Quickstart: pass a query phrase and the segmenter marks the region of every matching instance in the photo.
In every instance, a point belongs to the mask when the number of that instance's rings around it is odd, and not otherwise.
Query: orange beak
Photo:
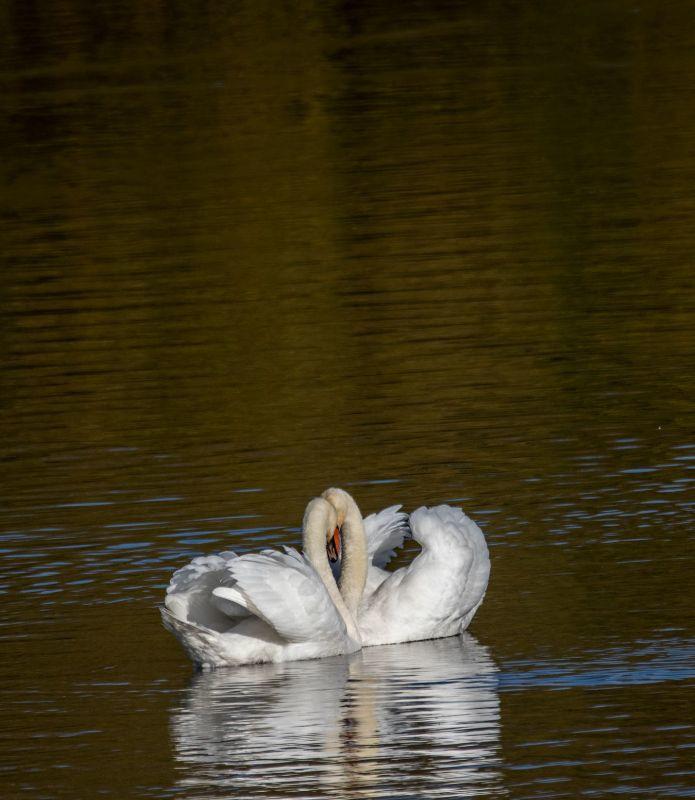
[[[336,526],[332,538],[328,541],[327,548],[327,554],[331,563],[337,562],[340,557],[341,551],[341,534],[340,529]]]

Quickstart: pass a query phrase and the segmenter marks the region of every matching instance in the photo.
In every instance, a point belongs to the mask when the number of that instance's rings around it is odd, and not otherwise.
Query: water
[[[304,796],[310,787],[327,796],[388,796],[414,793],[418,796],[449,796],[453,785],[463,794],[500,787],[499,737],[500,733],[496,668],[487,650],[468,635],[464,640],[453,639],[371,648],[355,656],[198,674],[171,720],[176,762],[186,768],[180,788],[236,797],[251,794],[251,788],[281,796]]]
[[[3,798],[148,797],[692,797],[693,563],[693,251],[695,14],[690,4],[487,4],[186,4],[180,8],[146,4],[7,3],[0,14],[2,303],[0,402],[1,792]],[[305,501],[331,484],[348,487],[366,513],[396,502],[461,504],[486,532],[493,562],[489,593],[466,638],[366,650],[354,657],[196,676],[155,610],[171,571],[198,553],[296,543]]]

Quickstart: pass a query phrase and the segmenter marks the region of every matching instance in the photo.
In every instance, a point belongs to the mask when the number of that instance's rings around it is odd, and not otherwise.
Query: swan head
[[[305,532],[316,530],[316,536],[320,535],[317,531],[322,530],[324,534],[326,554],[331,563],[337,562],[341,554],[341,532],[342,522],[338,522],[338,514],[334,506],[323,497],[312,499],[306,509],[304,519],[304,528]]]
[[[349,495],[341,489],[331,488],[322,493],[321,498],[328,502],[336,516],[336,525],[333,531],[329,535],[326,548],[329,561],[333,564],[338,562],[341,558],[342,542],[342,528],[347,514]]]
[[[335,509],[337,527],[334,532],[333,543],[328,546],[329,560],[340,559],[340,576],[338,580],[338,586],[350,614],[356,619],[360,601],[364,590],[368,567],[366,539],[362,515],[354,499],[344,490],[332,487],[322,493],[321,499]]]
[[[337,524],[338,528],[342,528],[349,510],[356,505],[354,500],[349,493],[342,489],[334,487],[331,487],[322,493],[321,498],[325,499],[335,510],[337,518]]]
[[[330,540],[327,545],[327,551],[330,562],[335,563],[341,558],[342,540],[342,531],[346,518],[351,511],[356,512],[361,520],[361,515],[357,506],[351,495],[343,489],[332,487],[322,493],[321,498],[325,499],[334,508],[336,515],[336,527]]]

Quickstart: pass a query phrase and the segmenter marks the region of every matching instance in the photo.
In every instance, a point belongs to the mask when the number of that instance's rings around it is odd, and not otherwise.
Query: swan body
[[[363,527],[368,558],[366,586],[358,608],[357,622],[363,646],[423,640],[456,635],[467,628],[484,597],[489,577],[490,565],[487,545],[480,529],[460,508],[442,505],[431,508],[421,507],[407,516],[396,505],[364,519]],[[421,546],[421,551],[408,566],[390,572],[383,569],[408,534]],[[342,490],[330,489],[322,495],[344,516],[358,516],[359,510],[350,495]]]
[[[193,661],[203,667],[234,666],[251,663],[289,661],[350,653],[361,649],[361,639],[355,623],[357,607],[364,583],[366,560],[353,559],[351,568],[346,559],[344,581],[346,587],[354,586],[346,602],[338,590],[326,557],[326,538],[332,534],[338,523],[336,512],[325,500],[318,498],[309,502],[304,520],[304,556],[290,547],[281,552],[271,550],[238,556],[231,552],[198,558],[173,574],[161,613],[164,626],[176,636]],[[350,555],[346,540],[345,555]]]
[[[352,653],[367,645],[389,644],[452,636],[466,630],[484,597],[491,567],[483,533],[460,509],[445,505],[418,509],[408,516],[394,505],[364,519],[354,499],[344,490],[331,488],[308,504],[303,523],[303,555],[291,548],[237,556],[233,551],[196,559],[173,574],[161,612],[163,623],[178,639],[195,664],[205,667],[232,666],[263,662],[282,662]],[[408,566],[390,572],[384,569],[408,535],[420,544],[421,551]],[[340,564],[329,567],[326,547],[334,533],[339,538]]]

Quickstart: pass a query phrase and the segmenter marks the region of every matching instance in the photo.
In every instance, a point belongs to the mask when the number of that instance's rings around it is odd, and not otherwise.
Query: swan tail
[[[180,643],[186,653],[196,666],[203,669],[221,665],[227,663],[220,645],[220,634],[196,623],[183,620],[171,613],[166,606],[158,606],[164,627],[172,633]]]

